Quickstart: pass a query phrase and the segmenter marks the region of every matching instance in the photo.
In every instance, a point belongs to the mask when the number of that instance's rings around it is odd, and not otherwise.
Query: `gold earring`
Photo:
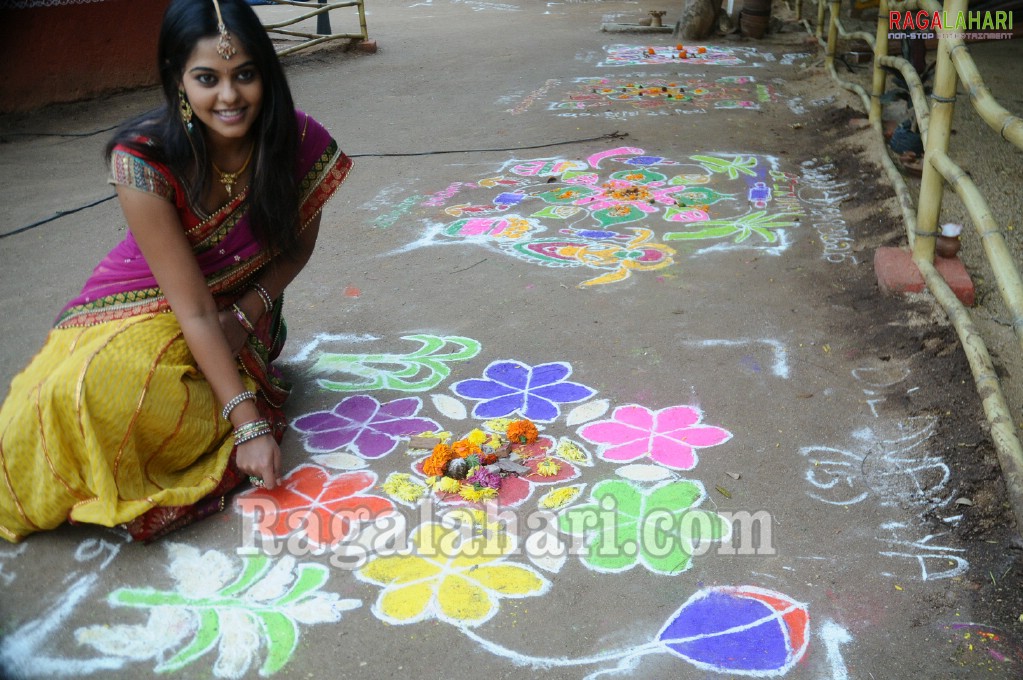
[[[193,115],[193,111],[183,89],[179,89],[179,113],[183,123],[189,132],[191,132],[193,127],[192,121]]]

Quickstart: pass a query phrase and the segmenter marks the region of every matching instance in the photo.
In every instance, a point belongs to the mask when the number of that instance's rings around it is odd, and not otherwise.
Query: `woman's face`
[[[200,40],[185,65],[182,77],[182,85],[195,116],[207,127],[211,144],[241,139],[248,135],[261,110],[263,91],[261,77],[253,61],[237,40],[233,41],[238,51],[227,61],[216,51],[220,36],[211,36]]]

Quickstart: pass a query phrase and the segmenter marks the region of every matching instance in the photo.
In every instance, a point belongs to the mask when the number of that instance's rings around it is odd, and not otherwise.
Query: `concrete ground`
[[[669,33],[601,33],[604,23],[635,23],[649,8],[632,2],[372,2],[367,16],[377,54],[324,51],[287,60],[298,106],[328,126],[357,166],[326,210],[316,255],[286,296],[290,335],[281,366],[295,383],[284,447],[289,483],[274,495],[245,489],[223,513],[146,547],[113,528],[71,526],[0,548],[0,675],[15,678],[215,678],[555,677],[1019,678],[1023,671],[1023,562],[981,409],[955,336],[927,295],[891,299],[879,295],[871,264],[875,247],[899,243],[901,222],[866,132],[849,125],[859,104],[826,77],[815,45],[795,27],[754,41],[731,35],[687,46],[682,60]],[[110,126],[157,101],[145,90],[2,120],[0,235],[109,196],[101,154]],[[0,240],[0,383],[7,384],[37,349],[56,312],[125,229],[116,202],[107,201]],[[443,429],[458,439],[498,415],[534,418],[545,438],[535,449],[553,469],[504,480],[502,526],[458,512],[450,496],[427,490],[409,435]],[[353,525],[329,519],[361,507],[377,521]]]

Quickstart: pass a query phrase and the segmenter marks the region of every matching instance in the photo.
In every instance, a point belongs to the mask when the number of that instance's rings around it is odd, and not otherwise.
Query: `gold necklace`
[[[227,192],[228,196],[232,196],[233,191],[233,187],[237,182],[240,175],[244,173],[250,162],[253,154],[255,144],[253,143],[245,160],[241,167],[236,172],[226,172],[220,169],[216,164],[211,161],[212,166],[219,178],[219,180]]]

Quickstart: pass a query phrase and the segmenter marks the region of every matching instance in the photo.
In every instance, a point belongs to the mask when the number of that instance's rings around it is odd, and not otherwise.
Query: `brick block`
[[[926,288],[924,278],[915,264],[909,251],[903,248],[883,247],[875,251],[874,267],[879,286],[885,293],[898,293],[921,292]],[[967,271],[958,257],[950,258],[935,257],[935,268],[958,298],[964,305],[971,306],[975,303],[975,289]]]

